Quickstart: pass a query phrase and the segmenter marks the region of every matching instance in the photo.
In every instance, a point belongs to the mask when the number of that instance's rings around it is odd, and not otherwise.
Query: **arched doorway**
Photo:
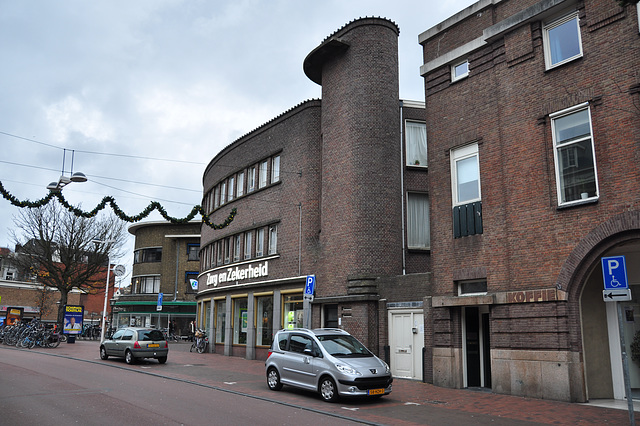
[[[583,261],[574,263],[579,265],[574,271],[573,280],[567,284],[574,287],[569,291],[579,297],[579,316],[581,331],[581,345],[583,355],[586,395],[589,400],[600,399],[624,399],[625,395],[617,309],[619,303],[623,314],[623,325],[626,350],[628,355],[632,394],[634,398],[640,398],[640,360],[632,361],[630,348],[636,332],[640,330],[640,234],[638,213],[627,213],[599,226],[577,247],[572,256],[583,249]],[[606,302],[602,299],[604,290],[601,257],[625,255],[629,285],[632,291],[632,300],[623,302]]]

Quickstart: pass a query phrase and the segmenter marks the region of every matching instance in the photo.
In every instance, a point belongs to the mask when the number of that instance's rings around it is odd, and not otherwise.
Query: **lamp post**
[[[105,291],[103,310],[101,324],[101,334],[100,339],[101,343],[104,339],[105,331],[105,326],[107,311],[107,306],[109,283],[109,279],[111,268],[110,254],[108,254],[108,261]],[[96,244],[105,244],[115,242],[115,240],[103,240],[105,241],[95,239],[91,241]]]
[[[47,187],[50,191],[55,192],[59,192],[68,184],[72,182],[86,182],[87,178],[85,174],[81,172],[73,172],[74,150],[72,150],[71,167],[70,177],[65,176],[65,171],[64,169],[66,157],[66,149],[64,149],[63,158],[62,174],[57,182],[51,182]]]

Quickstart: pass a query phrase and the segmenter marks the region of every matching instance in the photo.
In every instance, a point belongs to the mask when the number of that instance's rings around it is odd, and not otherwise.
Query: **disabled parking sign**
[[[605,257],[601,259],[602,263],[604,286],[604,290],[617,290],[628,289],[628,285],[626,268],[625,257],[623,256],[614,256],[610,257]]]

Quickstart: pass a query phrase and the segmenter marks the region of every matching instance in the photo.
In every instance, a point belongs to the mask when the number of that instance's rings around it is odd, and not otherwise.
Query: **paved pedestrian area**
[[[417,381],[401,379],[394,379],[392,394],[379,399],[344,399],[335,404],[326,403],[315,394],[286,387],[280,392],[270,391],[266,384],[264,362],[215,354],[189,352],[190,343],[170,343],[169,361],[163,365],[154,360],[144,361],[129,367],[120,359],[99,360],[98,341],[77,340],[74,344],[64,343],[55,349],[33,349],[47,354],[137,370],[142,373],[157,375],[238,394],[298,407],[339,417],[358,420],[368,424],[415,424],[438,425],[461,424],[524,425],[542,424],[555,425],[630,425],[626,401],[603,402],[604,406],[593,404],[578,404],[494,394],[489,391],[479,391],[442,388]],[[0,358],[2,350],[17,350],[0,344]],[[640,424],[638,412],[636,424]]]

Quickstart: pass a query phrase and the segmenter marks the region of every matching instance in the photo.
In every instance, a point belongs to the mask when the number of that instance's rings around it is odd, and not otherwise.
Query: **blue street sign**
[[[625,260],[625,256],[613,256],[611,257],[605,257],[601,259],[603,273],[604,287],[605,290],[619,290],[628,289],[628,284]]]
[[[306,295],[312,295],[314,294],[315,284],[315,275],[308,275],[306,279],[306,283],[304,293]]]
[[[164,293],[159,293],[158,296],[157,307],[157,311],[161,311],[162,310],[163,294]]]

